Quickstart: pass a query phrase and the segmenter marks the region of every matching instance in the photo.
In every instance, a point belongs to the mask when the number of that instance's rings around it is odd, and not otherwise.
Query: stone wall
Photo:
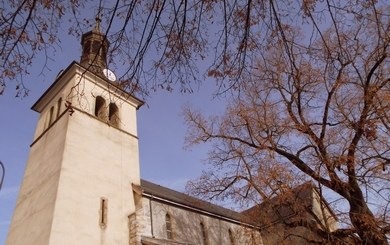
[[[154,239],[157,244],[205,244],[209,245],[242,244],[262,244],[260,233],[256,230],[225,217],[212,215],[205,212],[193,210],[171,203],[144,197],[142,200],[142,207],[144,220],[140,220],[143,224],[144,229],[140,231],[144,241],[149,241]],[[171,217],[173,237],[172,239],[168,239],[167,235],[166,218],[167,213]],[[202,223],[204,227],[204,232],[202,232]],[[205,233],[205,238],[201,235]]]

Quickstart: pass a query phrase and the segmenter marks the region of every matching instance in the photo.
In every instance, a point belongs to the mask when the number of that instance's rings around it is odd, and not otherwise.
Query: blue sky
[[[200,175],[202,169],[206,168],[203,161],[207,156],[207,146],[197,146],[189,151],[183,149],[184,138],[186,129],[183,118],[180,114],[184,105],[190,105],[209,114],[220,112],[224,104],[222,100],[213,99],[214,82],[206,80],[200,88],[192,94],[182,94],[175,92],[157,91],[147,100],[147,104],[138,110],[138,128],[140,151],[141,177],[159,184],[178,190],[183,192],[186,181]],[[27,98],[15,98],[14,84],[9,84],[5,92],[0,98],[0,160],[5,164],[6,172],[3,188],[0,192],[0,244],[5,244],[6,237],[18,194],[29,152],[29,146],[32,141],[39,114],[29,109],[32,105],[51,84],[60,70],[65,68],[74,60],[79,61],[81,50],[78,38],[74,37],[66,37],[63,41],[61,48],[57,50],[53,60],[49,64],[50,70],[45,70],[43,75],[39,75],[42,67],[43,57],[38,57],[30,71],[30,75],[25,78],[26,85],[31,91]]]

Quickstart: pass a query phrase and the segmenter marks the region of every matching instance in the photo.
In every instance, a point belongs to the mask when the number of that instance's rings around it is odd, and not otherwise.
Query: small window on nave
[[[253,233],[251,233],[251,243],[252,245],[256,245],[256,239]]]
[[[235,241],[233,233],[231,229],[228,230],[229,236],[230,245],[235,245]]]
[[[203,222],[200,223],[201,233],[201,237],[202,241],[201,241],[202,243],[200,244],[204,245],[208,245],[208,241],[207,232],[204,224],[203,223]]]
[[[167,213],[165,219],[166,227],[167,239],[173,239],[173,235],[172,222],[171,216]]]

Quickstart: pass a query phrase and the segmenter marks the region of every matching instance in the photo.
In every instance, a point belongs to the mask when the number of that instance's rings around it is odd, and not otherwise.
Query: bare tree
[[[189,145],[210,142],[213,146],[209,156],[212,167],[210,171],[205,171],[200,178],[189,183],[188,188],[194,193],[207,198],[231,198],[237,201],[261,202],[281,193],[286,188],[311,180],[341,197],[339,202],[348,204],[346,223],[350,228],[337,230],[331,233],[335,236],[356,235],[362,244],[388,244],[386,237],[390,232],[390,170],[390,105],[389,46],[390,38],[389,5],[383,2],[335,1],[305,1],[301,4],[269,1],[267,7],[270,25],[265,30],[273,30],[256,42],[259,54],[249,77],[245,74],[232,84],[232,98],[224,114],[218,117],[206,118],[199,112],[189,109],[185,109],[185,117],[189,127],[187,141]]]
[[[98,2],[83,0],[61,1],[25,0],[21,1],[5,0],[0,3],[0,94],[9,83],[15,84],[18,96],[29,93],[22,80],[32,65],[34,58],[43,53],[49,62],[52,53],[60,44],[56,34],[65,29],[72,35],[77,36],[90,29],[96,14],[103,18],[103,33],[111,43],[108,64],[122,70],[121,83],[125,89],[146,96],[151,90],[159,88],[170,90],[176,87],[184,92],[192,91],[191,85],[202,80],[198,73],[206,63],[207,75],[217,80],[220,93],[228,91],[237,96],[231,103],[225,115],[218,119],[207,121],[200,114],[188,111],[187,118],[193,130],[188,139],[190,143],[217,140],[210,157],[219,171],[203,178],[214,193],[230,193],[255,200],[267,198],[278,192],[281,183],[292,184],[302,179],[310,178],[339,194],[350,205],[349,222],[366,244],[385,243],[385,234],[390,230],[388,221],[389,137],[389,5],[386,1],[334,0],[319,1],[199,0],[102,1]],[[97,9],[87,17],[87,9]]]
[[[68,30],[68,34],[77,37],[84,32],[89,31],[94,23],[94,19],[98,14],[102,19],[103,32],[111,43],[109,59],[107,63],[121,71],[121,84],[128,90],[137,92],[142,95],[147,95],[151,90],[159,88],[171,90],[175,87],[184,92],[192,91],[191,85],[202,80],[199,74],[199,64],[207,62],[212,69],[211,74],[238,78],[247,65],[247,50],[252,42],[250,27],[259,22],[258,15],[264,10],[261,2],[243,1],[152,0],[148,1],[92,1],[84,0],[62,1],[25,0],[21,1],[5,0],[0,5],[0,55],[1,59],[0,78],[0,94],[4,91],[8,84],[14,84],[18,95],[23,96],[28,94],[28,89],[23,82],[23,77],[28,74],[35,58],[42,53],[48,63],[51,59],[52,53],[61,46],[60,33]],[[43,71],[47,68],[45,63]]]

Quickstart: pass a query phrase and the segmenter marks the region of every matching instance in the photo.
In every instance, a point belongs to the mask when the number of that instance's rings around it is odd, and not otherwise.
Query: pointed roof
[[[329,205],[313,182],[309,181],[276,196],[264,201],[263,202],[243,211],[241,214],[252,217],[257,217],[256,224],[263,224],[262,228],[270,226],[276,223],[284,222],[289,219],[297,218],[303,219],[305,216],[317,219],[318,224],[322,223],[321,219],[323,219],[324,213],[319,214],[314,212],[313,207],[316,205],[323,205],[324,211],[328,211],[336,223],[338,220],[337,216]]]
[[[82,51],[80,62],[80,64],[89,70],[95,73],[102,73],[102,69],[107,68],[107,52],[109,47],[109,43],[105,35],[101,31],[101,20],[99,16],[95,18],[96,22],[94,28],[90,31],[83,34],[81,39]]]

